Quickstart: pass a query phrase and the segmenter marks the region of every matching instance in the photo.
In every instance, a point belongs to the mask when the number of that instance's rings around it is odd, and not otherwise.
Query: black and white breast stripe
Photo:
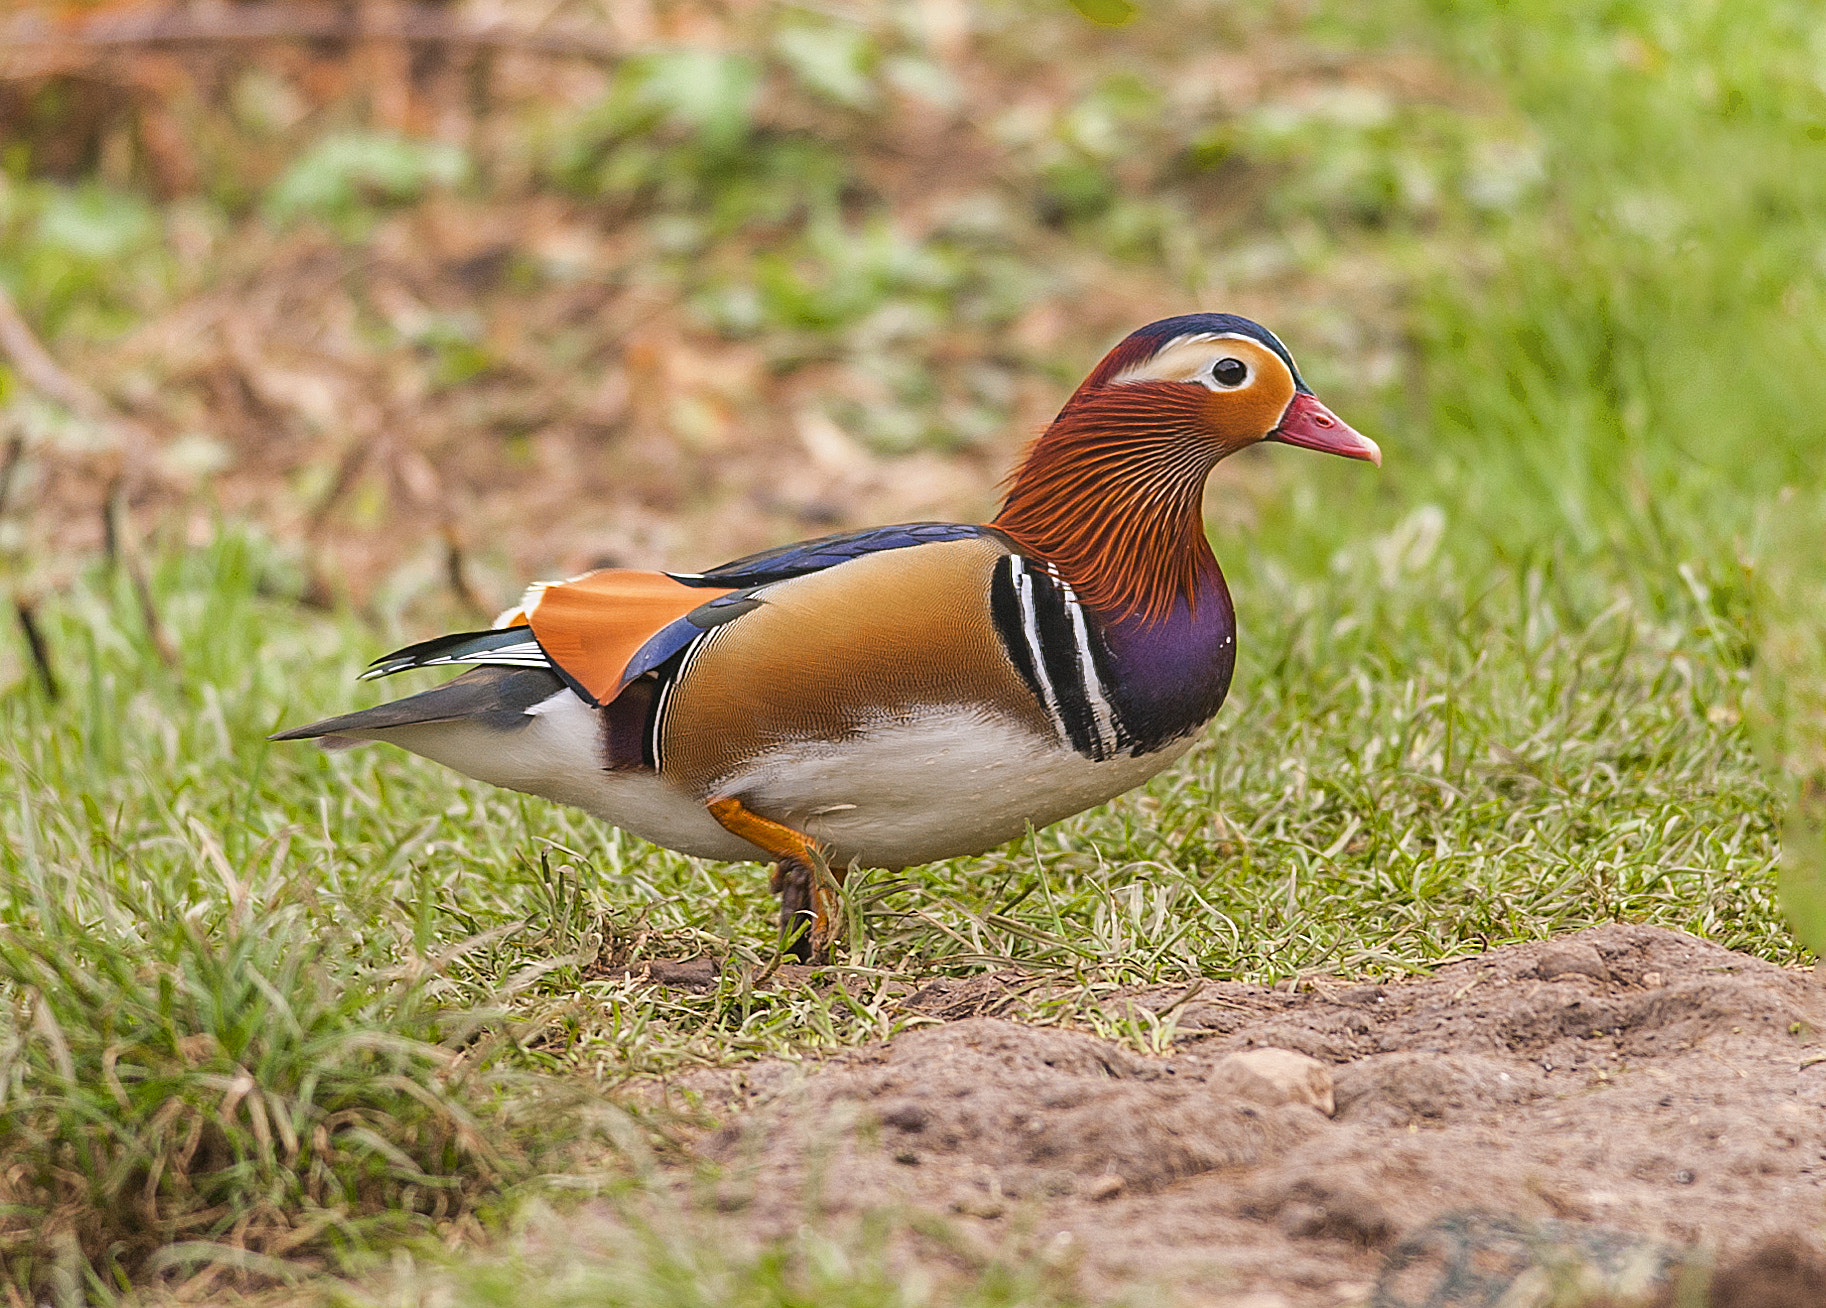
[[[664,772],[663,738],[670,711],[674,688],[687,677],[691,666],[707,647],[726,632],[720,624],[698,636],[657,670],[659,686],[646,726],[645,761],[657,771]]]
[[[1005,649],[1019,674],[1051,719],[1060,738],[1083,756],[1100,761],[1113,757],[1132,742],[1108,697],[1104,650],[1070,587],[1048,568],[1018,555],[1010,555],[997,562],[991,581],[991,613]]]

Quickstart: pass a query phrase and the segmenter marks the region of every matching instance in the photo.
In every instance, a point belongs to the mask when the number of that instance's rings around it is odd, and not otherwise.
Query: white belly
[[[948,705],[844,741],[809,741],[775,748],[726,782],[725,789],[753,810],[816,837],[830,849],[833,863],[892,869],[982,852],[1125,792],[1164,770],[1190,747],[1193,738],[1147,756],[1095,762],[989,713]]]
[[[985,851],[1134,788],[1176,761],[1193,743],[1192,737],[1153,754],[1095,762],[989,713],[948,705],[841,741],[803,741],[775,747],[723,782],[720,794],[739,798],[753,811],[812,835],[828,846],[833,864],[895,869]],[[533,707],[526,726],[505,734],[462,719],[390,729],[374,735],[487,783],[572,805],[657,844],[692,856],[731,861],[765,859],[760,849],[726,831],[710,817],[702,801],[652,773],[604,770],[598,713],[567,689]]]
[[[649,771],[609,771],[604,769],[599,714],[567,688],[528,710],[529,723],[505,733],[462,719],[388,729],[373,736],[433,760],[480,781],[573,806],[660,845],[696,857],[730,861],[752,860],[766,857],[755,846],[723,829],[700,803]]]

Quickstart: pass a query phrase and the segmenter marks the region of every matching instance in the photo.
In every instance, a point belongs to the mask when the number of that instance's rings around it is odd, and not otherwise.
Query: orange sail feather
[[[724,589],[687,586],[662,573],[620,569],[604,569],[543,587],[526,607],[526,618],[547,658],[594,697],[597,705],[606,705],[622,691],[624,670],[641,647],[660,630],[701,605],[730,592]]]

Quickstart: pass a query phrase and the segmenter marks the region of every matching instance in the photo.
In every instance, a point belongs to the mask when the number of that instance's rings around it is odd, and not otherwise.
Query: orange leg
[[[753,813],[738,799],[728,797],[710,801],[708,811],[724,828],[766,851],[777,860],[770,877],[770,887],[782,897],[781,933],[793,953],[805,961],[828,962],[832,945],[838,933],[837,902],[833,887],[842,885],[845,869],[830,868],[823,850],[814,839],[795,829]],[[806,917],[811,918],[809,931],[804,930]]]

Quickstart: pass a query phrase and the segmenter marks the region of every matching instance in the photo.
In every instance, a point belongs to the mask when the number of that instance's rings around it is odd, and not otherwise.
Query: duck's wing
[[[470,718],[518,722],[536,704],[567,687],[592,708],[609,708],[610,762],[632,766],[643,760],[649,706],[697,639],[758,607],[767,589],[889,551],[980,537],[1001,538],[991,529],[963,524],[915,523],[824,537],[748,556],[695,575],[608,569],[530,587],[519,605],[501,615],[494,629],[450,634],[399,649],[379,658],[363,675],[366,680],[421,667],[479,665],[476,672],[406,699],[280,733],[275,739],[329,737],[394,739],[399,729]]]
[[[482,717],[499,712],[510,718],[528,711],[531,704],[569,688],[591,705],[608,704],[627,682],[621,674],[641,647],[683,614],[728,595],[729,591],[686,586],[660,573],[602,570],[563,582],[534,585],[518,607],[503,615],[496,629],[455,633],[401,648],[379,658],[362,675],[365,681],[413,669],[475,664],[478,670],[443,686],[371,710],[345,715],[276,734],[276,741],[323,737],[388,738],[384,733],[427,723]],[[522,704],[527,695],[542,689],[544,694]]]
[[[661,667],[702,633],[742,615],[758,604],[758,592],[770,585],[834,568],[871,554],[995,534],[982,526],[948,523],[913,523],[827,536],[747,556],[701,573],[667,573],[605,568],[560,582],[535,583],[516,607],[502,614],[493,630],[451,634],[399,649],[380,658],[362,675],[366,680],[414,668],[465,664],[548,669],[588,702],[601,707],[613,701],[630,682]]]
[[[757,586],[818,572],[868,554],[934,543],[1000,535],[992,529],[977,525],[936,522],[920,522],[834,534],[746,556],[700,574],[668,573],[674,579],[688,585],[739,588]]]

